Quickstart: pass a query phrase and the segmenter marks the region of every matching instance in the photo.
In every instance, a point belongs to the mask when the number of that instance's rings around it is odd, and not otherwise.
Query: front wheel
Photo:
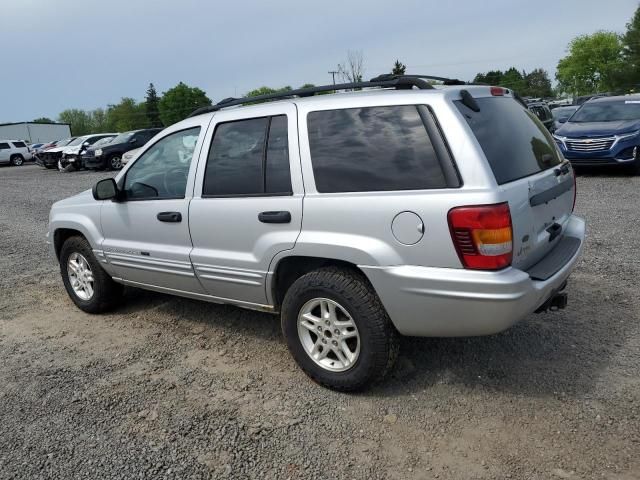
[[[24,161],[23,157],[20,155],[15,155],[11,157],[10,160],[11,165],[15,166],[19,166],[23,165]]]
[[[110,170],[118,170],[122,168],[122,159],[120,155],[115,155],[111,157],[110,157],[107,162],[107,168]]]
[[[291,354],[304,372],[315,381],[327,387],[341,391],[352,391],[359,390],[384,377],[394,364],[398,351],[398,335],[374,290],[363,276],[349,270],[330,267],[308,273],[296,280],[286,293],[282,308],[282,329]]]
[[[101,266],[95,257],[87,240],[80,236],[67,239],[62,246],[59,257],[61,274],[65,288],[72,301],[82,310],[89,313],[101,313],[114,307],[122,294],[122,285],[115,283]]]

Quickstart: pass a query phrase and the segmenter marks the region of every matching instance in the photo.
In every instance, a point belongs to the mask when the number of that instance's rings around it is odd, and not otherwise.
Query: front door
[[[0,142],[0,162],[7,162],[10,160],[10,156],[11,146],[6,142]]]
[[[203,289],[195,275],[189,257],[192,246],[189,231],[188,214],[198,155],[207,126],[194,119],[192,126],[182,124],[179,131],[171,131],[146,149],[124,173],[117,183],[123,192],[122,201],[104,202],[101,213],[101,221],[104,234],[103,249],[107,260],[112,266],[116,276],[134,284],[140,284],[193,293],[203,293]]]
[[[267,305],[265,282],[270,264],[276,253],[293,248],[301,229],[303,192],[301,177],[297,132],[296,109],[293,104],[255,106],[242,116],[238,110],[216,113],[204,144],[202,159],[199,165],[194,196],[190,206],[190,228],[193,247],[191,259],[199,279],[209,294],[216,297],[253,305]]]

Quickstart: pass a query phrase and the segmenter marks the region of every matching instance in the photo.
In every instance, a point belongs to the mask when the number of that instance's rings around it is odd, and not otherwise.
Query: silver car
[[[256,99],[226,100],[163,130],[115,177],[99,181],[92,189],[56,203],[51,208],[48,241],[59,263],[65,288],[78,308],[96,314],[118,305],[123,285],[279,314],[287,344],[297,363],[314,381],[342,391],[361,389],[389,371],[398,352],[398,336],[471,336],[498,333],[536,311],[566,307],[565,284],[583,249],[585,222],[573,214],[575,187],[574,173],[539,120],[502,88],[464,85],[436,88],[416,78],[395,77],[355,85],[365,90],[314,96],[322,87],[263,97],[271,102],[254,104]]]

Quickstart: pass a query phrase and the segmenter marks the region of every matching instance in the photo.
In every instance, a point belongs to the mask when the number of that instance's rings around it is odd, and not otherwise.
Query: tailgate
[[[473,110],[460,101],[454,103],[469,125],[480,145],[493,172],[503,197],[509,203],[513,229],[513,266],[524,270],[535,264],[553,250],[563,237],[563,230],[572,213],[575,193],[574,173],[557,148],[549,132],[533,113],[525,108],[508,95],[476,98],[477,108]]]

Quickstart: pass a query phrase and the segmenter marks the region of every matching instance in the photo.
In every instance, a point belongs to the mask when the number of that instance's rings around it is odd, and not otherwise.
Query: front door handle
[[[267,211],[259,213],[258,218],[260,222],[265,223],[291,223],[291,216],[290,212],[286,211]]]
[[[161,212],[157,214],[157,219],[162,222],[177,222],[175,223],[181,222],[182,218],[182,216],[180,212]]]

